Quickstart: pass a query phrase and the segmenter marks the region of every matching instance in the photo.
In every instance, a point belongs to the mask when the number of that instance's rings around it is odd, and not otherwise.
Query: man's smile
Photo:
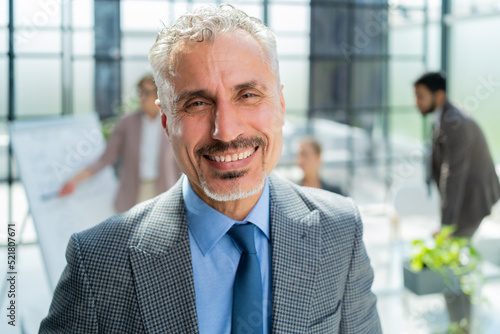
[[[252,155],[258,148],[258,146],[253,148],[238,152],[220,154],[216,155],[204,155],[204,157],[212,161],[221,162],[234,162],[240,160],[246,159]]]

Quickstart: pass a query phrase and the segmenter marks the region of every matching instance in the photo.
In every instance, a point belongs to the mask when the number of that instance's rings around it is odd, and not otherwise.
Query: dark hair
[[[305,144],[310,146],[313,150],[316,155],[320,156],[321,154],[322,149],[320,143],[314,138],[310,136],[309,136],[302,138],[301,144]]]
[[[149,84],[147,83],[152,84],[156,87],[156,86],[153,75],[152,73],[147,73],[138,81],[137,86],[139,89],[144,88],[144,85]]]
[[[414,86],[420,85],[424,85],[425,86],[433,93],[434,93],[439,90],[442,90],[446,92],[446,78],[443,72],[429,72],[422,75],[416,82],[415,80]]]

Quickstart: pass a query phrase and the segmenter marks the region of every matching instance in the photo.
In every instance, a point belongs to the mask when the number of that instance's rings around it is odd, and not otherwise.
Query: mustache
[[[252,138],[238,138],[232,141],[228,142],[221,142],[219,141],[202,147],[196,150],[196,155],[211,155],[219,153],[226,151],[230,149],[239,149],[250,148],[258,146],[265,146],[265,139],[258,137],[254,137]]]

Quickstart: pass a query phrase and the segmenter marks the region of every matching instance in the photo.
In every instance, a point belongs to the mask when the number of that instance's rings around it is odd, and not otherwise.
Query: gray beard
[[[254,188],[247,191],[242,191],[238,182],[236,181],[232,184],[229,193],[221,194],[211,191],[208,186],[203,175],[200,175],[200,181],[202,189],[206,195],[210,198],[215,201],[221,202],[234,201],[244,199],[257,194],[262,191],[265,184],[266,176],[265,167],[263,171],[262,179],[259,185]],[[235,179],[245,174],[246,173],[241,173],[241,175],[237,175],[233,172],[229,172],[228,175],[223,175],[224,178],[229,179]]]

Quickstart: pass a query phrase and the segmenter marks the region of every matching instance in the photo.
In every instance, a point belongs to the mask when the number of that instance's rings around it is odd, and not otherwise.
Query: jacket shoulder
[[[451,139],[453,143],[463,143],[467,146],[474,142],[485,141],[483,132],[476,121],[471,117],[450,103],[449,103],[444,111],[440,124],[440,128],[446,139]]]
[[[345,229],[356,228],[356,225],[360,225],[361,221],[357,207],[352,199],[344,196],[321,189],[300,186],[276,176],[273,175],[271,179],[276,195],[279,199],[277,201],[283,211],[293,212],[295,217],[296,216],[314,211],[318,211],[323,227],[330,227],[336,230],[340,229],[346,232]]]
[[[111,247],[116,251],[123,250],[128,250],[128,248],[144,243],[152,238],[164,239],[165,244],[178,237],[179,232],[179,228],[182,224],[184,215],[184,205],[182,200],[181,185],[180,181],[168,191],[150,200],[140,203],[123,213],[111,217],[97,225],[80,233],[74,235],[78,240],[81,248],[89,252],[97,251]]]

